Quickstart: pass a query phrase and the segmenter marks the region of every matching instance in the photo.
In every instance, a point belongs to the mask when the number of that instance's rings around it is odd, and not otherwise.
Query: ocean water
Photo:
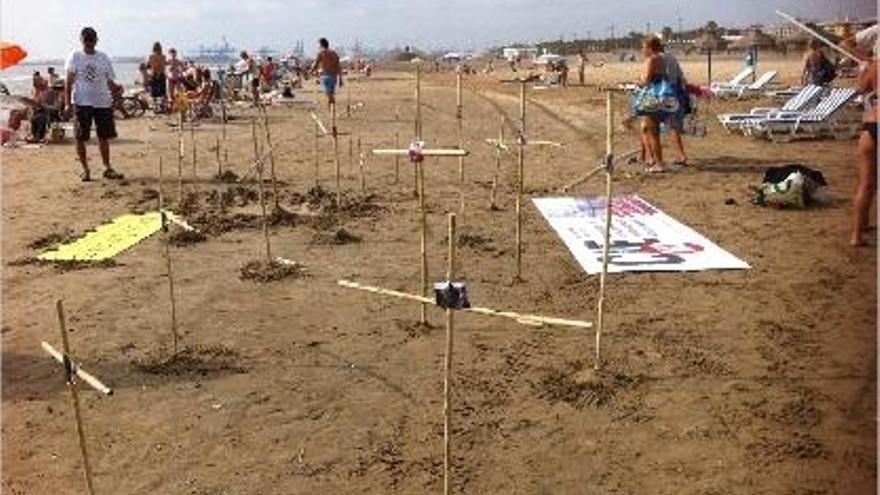
[[[40,65],[27,63],[14,66],[0,71],[0,82],[4,83],[14,95],[30,96],[32,92],[32,79],[34,71],[38,71],[45,77],[48,67],[54,67],[57,74],[63,77],[63,61],[59,61]],[[138,67],[138,63],[123,63],[115,62],[114,67],[117,81],[128,89],[140,85],[140,78]]]

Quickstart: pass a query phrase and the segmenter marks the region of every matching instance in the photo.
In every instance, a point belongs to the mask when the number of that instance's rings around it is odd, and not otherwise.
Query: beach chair
[[[786,112],[802,112],[815,105],[825,88],[817,85],[810,85],[803,88],[786,101],[784,105],[778,108],[764,107],[753,108],[749,113],[735,113],[721,114],[717,116],[719,123],[729,132],[737,131],[742,132],[747,128],[756,126],[761,121],[766,119],[771,113]]]
[[[860,121],[858,112],[847,112],[846,106],[859,94],[855,88],[833,88],[814,108],[801,112],[773,112],[752,128],[751,136],[764,137],[776,142],[787,142],[798,139],[817,139],[822,138],[845,139],[852,139],[858,135],[860,127]]]
[[[747,78],[753,75],[754,71],[754,67],[745,67],[743,70],[728,82],[712,82],[710,85],[710,89],[713,93],[719,91],[724,91],[726,88],[742,86]]]
[[[719,87],[713,90],[716,97],[723,98],[729,98],[734,97],[737,99],[742,99],[759,94],[766,89],[769,84],[777,77],[778,71],[768,71],[761,75],[757,80],[750,84],[733,85],[724,87]]]

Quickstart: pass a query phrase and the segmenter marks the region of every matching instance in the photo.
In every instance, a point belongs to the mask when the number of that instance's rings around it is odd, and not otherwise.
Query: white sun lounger
[[[848,115],[844,107],[859,94],[855,88],[833,88],[814,108],[801,112],[775,112],[770,114],[762,121],[752,128],[751,136],[765,137],[775,142],[786,142],[798,139],[816,139],[821,138],[850,139],[858,135],[860,125],[860,121],[855,111]]]
[[[778,71],[768,71],[763,74],[757,80],[750,84],[732,85],[724,87],[720,87],[712,90],[716,97],[725,98],[733,97],[740,99],[753,96],[758,94],[765,90],[770,83],[777,77]]]
[[[751,76],[754,72],[754,67],[746,67],[738,74],[728,82],[713,82],[709,85],[712,92],[723,91],[729,88],[734,87],[742,86],[747,78]]]
[[[785,103],[782,107],[762,107],[754,108],[748,113],[735,113],[721,114],[717,117],[720,124],[729,132],[737,131],[744,132],[745,128],[756,126],[761,121],[766,119],[771,113],[786,112],[801,112],[815,105],[825,88],[817,85],[810,85],[803,88],[789,99]]]

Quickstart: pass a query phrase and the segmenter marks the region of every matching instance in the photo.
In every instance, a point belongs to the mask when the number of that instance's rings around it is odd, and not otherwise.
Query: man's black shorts
[[[97,108],[89,106],[75,106],[75,134],[78,141],[87,141],[90,139],[92,124],[94,122],[98,138],[103,139],[111,139],[117,136],[112,108]]]
[[[161,74],[154,74],[151,78],[150,83],[150,87],[151,97],[156,98],[166,98],[166,89],[167,85],[166,78],[165,74],[159,73]]]

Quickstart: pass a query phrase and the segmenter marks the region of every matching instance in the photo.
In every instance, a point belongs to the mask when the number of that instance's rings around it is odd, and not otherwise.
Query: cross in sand
[[[68,339],[66,323],[62,300],[57,300],[56,306],[63,348],[63,352],[58,351],[46,342],[41,342],[41,346],[46,353],[62,365],[66,383],[70,392],[72,405],[74,412],[74,417],[83,463],[84,472],[89,495],[94,495],[94,488],[91,465],[90,465],[82,420],[82,416],[75,377],[81,380],[99,392],[105,395],[112,395],[113,390],[105,385],[98,379],[77,365],[70,356],[70,348]]]
[[[502,80],[504,83],[520,83],[520,99],[519,103],[520,123],[517,132],[516,141],[518,152],[516,209],[516,239],[515,262],[515,280],[521,280],[522,264],[522,201],[524,190],[525,150],[526,146],[547,146],[562,147],[561,143],[543,140],[526,140],[526,85],[528,80],[524,78],[508,80]],[[502,129],[499,139],[487,139],[488,144],[495,146],[499,150],[496,159],[496,176],[493,180],[492,199],[492,206],[496,206],[494,202],[498,168],[500,164],[500,156],[501,150],[507,151],[509,147],[503,141],[503,120]]]
[[[463,283],[453,282],[456,266],[456,216],[452,212],[448,216],[448,251],[446,280],[434,285],[435,299],[428,297],[361,284],[346,280],[336,282],[342,287],[359,290],[383,296],[419,302],[423,309],[428,305],[435,305],[446,311],[446,328],[443,400],[444,430],[444,494],[449,495],[451,488],[451,451],[452,393],[453,385],[452,378],[454,331],[454,311],[460,311],[489,316],[511,319],[520,324],[535,327],[550,325],[585,330],[592,328],[591,322],[504,311],[481,307],[472,307],[467,300],[467,290]]]
[[[468,150],[455,148],[447,149],[424,149],[424,142],[417,140],[412,143],[408,149],[372,149],[372,155],[383,156],[408,156],[416,171],[418,200],[421,230],[421,240],[420,246],[421,265],[420,270],[422,293],[424,297],[428,295],[427,235],[427,224],[425,198],[424,157],[463,157],[469,154]],[[420,323],[427,324],[426,304],[422,304]]]

